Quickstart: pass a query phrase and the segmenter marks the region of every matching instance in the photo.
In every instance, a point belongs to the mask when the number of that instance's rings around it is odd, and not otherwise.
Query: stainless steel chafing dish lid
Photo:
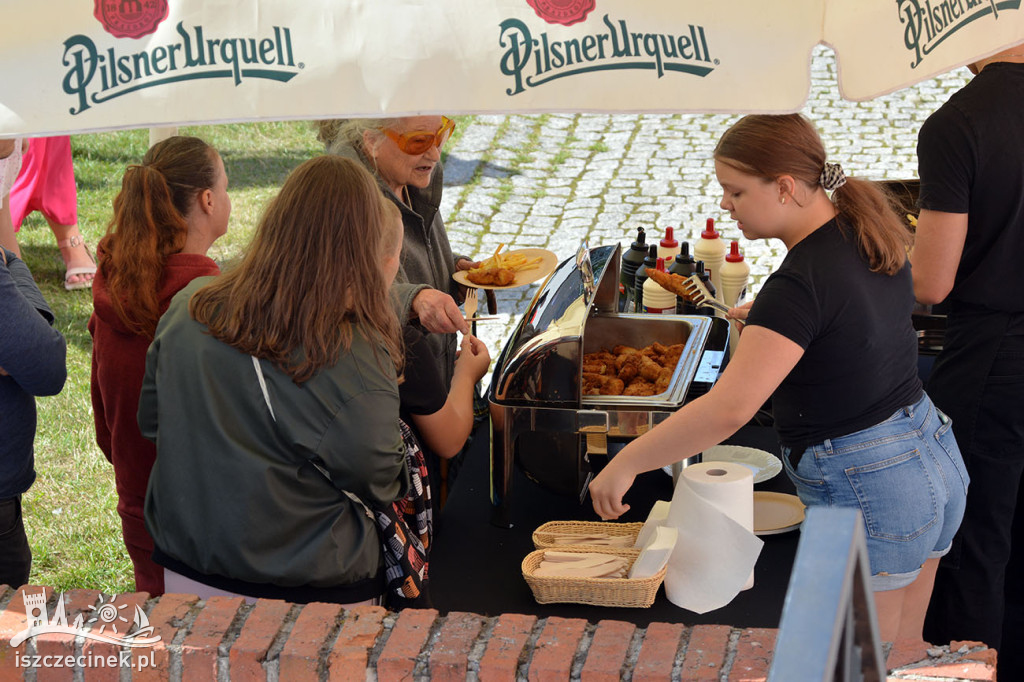
[[[538,401],[569,406],[579,405],[579,379],[583,331],[588,317],[596,312],[612,312],[617,310],[620,245],[589,248],[589,258],[593,273],[593,289],[588,292],[585,280],[575,258],[564,260],[556,269],[535,296],[516,329],[504,348],[495,367],[490,390],[491,401],[509,404],[534,404]]]

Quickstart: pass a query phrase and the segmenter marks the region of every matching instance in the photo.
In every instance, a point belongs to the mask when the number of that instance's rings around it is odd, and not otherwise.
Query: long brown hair
[[[812,123],[801,114],[784,115],[749,115],[742,118],[724,133],[713,152],[715,158],[740,170],[770,181],[786,174],[812,188],[819,186],[826,159],[824,146]],[[846,183],[834,190],[831,199],[835,206],[852,224],[860,249],[868,261],[871,271],[893,275],[905,265],[911,238],[909,231],[893,209],[888,193],[877,183],[847,176]]]
[[[370,340],[382,342],[397,370],[403,365],[401,333],[381,264],[396,244],[398,222],[385,212],[385,199],[370,173],[359,162],[335,156],[320,156],[303,163],[288,176],[277,196],[272,199],[260,221],[246,255],[236,267],[195,292],[188,305],[192,318],[207,326],[212,336],[244,353],[268,360],[300,384],[322,369],[336,363],[340,349],[349,350],[356,325]]]
[[[99,246],[101,253],[99,266],[106,281],[115,313],[133,333],[153,337],[161,313],[159,297],[161,283],[168,256],[181,251],[185,244],[188,230],[186,217],[197,194],[213,187],[217,177],[216,151],[200,138],[173,136],[154,145],[146,152],[141,165],[130,165],[124,173],[121,190],[113,201],[113,217]]]

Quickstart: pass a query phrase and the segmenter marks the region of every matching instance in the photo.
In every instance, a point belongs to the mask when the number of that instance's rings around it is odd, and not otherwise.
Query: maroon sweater
[[[145,356],[153,337],[130,332],[114,311],[102,271],[97,271],[92,287],[94,311],[87,325],[93,339],[91,392],[98,446],[114,466],[118,503],[118,512],[121,517],[125,543],[135,567],[137,589],[162,594],[162,569],[150,560],[153,543],[145,529],[143,521],[143,507],[149,476],[156,454],[155,445],[140,434],[137,419],[138,404],[145,368]],[[196,277],[219,274],[219,268],[211,258],[196,254],[173,254],[168,259],[160,287],[161,314],[167,310],[171,297]]]

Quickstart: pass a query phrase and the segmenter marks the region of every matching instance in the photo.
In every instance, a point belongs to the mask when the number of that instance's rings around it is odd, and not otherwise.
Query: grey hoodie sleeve
[[[399,320],[400,324],[405,325],[412,319],[412,304],[414,299],[419,292],[430,287],[424,284],[416,284],[399,282],[395,282],[391,288],[391,297],[393,305]]]

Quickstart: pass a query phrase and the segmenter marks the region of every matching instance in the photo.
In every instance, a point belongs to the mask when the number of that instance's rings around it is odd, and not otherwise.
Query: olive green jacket
[[[188,315],[188,297],[212,278],[199,278],[175,295],[148,352],[138,414],[141,433],[156,443],[157,455],[145,501],[145,521],[157,547],[156,558],[174,571],[182,565],[193,570],[188,577],[217,576],[250,584],[231,591],[252,594],[252,584],[326,589],[357,585],[373,592],[369,582],[379,581],[382,559],[375,523],[344,491],[353,493],[366,502],[391,502],[407,494],[409,482],[399,424],[399,398],[394,367],[382,345],[372,343],[356,328],[349,352],[341,351],[337,363],[300,385],[266,361],[260,361],[273,417],[262,392],[252,358],[215,339]],[[331,481],[312,464],[323,466]]]

